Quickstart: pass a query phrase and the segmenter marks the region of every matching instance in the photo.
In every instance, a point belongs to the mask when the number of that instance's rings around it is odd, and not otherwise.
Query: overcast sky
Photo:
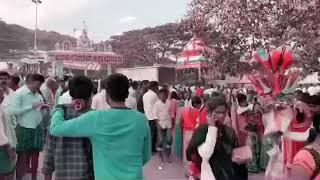
[[[66,34],[73,35],[73,28],[82,29],[83,25],[83,21],[85,21],[88,27],[90,38],[96,41],[104,40],[108,39],[111,35],[119,34],[122,32],[143,27],[160,25],[170,22],[176,22],[185,15],[187,3],[190,0],[42,0],[43,2],[39,7],[39,29],[51,30]],[[32,0],[0,0],[0,18],[8,23],[15,23],[30,28],[34,28],[35,20],[35,6]]]

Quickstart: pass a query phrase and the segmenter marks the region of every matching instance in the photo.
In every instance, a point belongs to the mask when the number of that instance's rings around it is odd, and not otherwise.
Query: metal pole
[[[34,42],[34,50],[37,51],[37,22],[38,18],[37,20],[38,12],[38,1],[35,1],[36,7],[36,12],[35,23],[35,27]]]

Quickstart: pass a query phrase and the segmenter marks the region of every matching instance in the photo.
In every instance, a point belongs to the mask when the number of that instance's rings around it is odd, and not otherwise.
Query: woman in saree
[[[187,149],[187,159],[193,162],[201,171],[201,180],[210,180],[214,179],[219,180],[232,180],[239,179],[234,170],[234,164],[232,161],[232,154],[233,150],[237,147],[237,138],[234,130],[230,127],[223,124],[228,113],[227,104],[223,98],[217,98],[207,103],[207,109],[208,115],[207,120],[207,124],[201,125],[195,130]]]
[[[175,155],[182,160],[183,158],[183,138],[182,125],[182,121],[181,117],[182,111],[184,108],[184,102],[183,93],[180,93],[180,94],[177,101],[177,110],[175,113],[174,130],[173,141],[173,145],[172,150]]]
[[[251,145],[250,144],[250,137],[248,129],[249,123],[249,119],[250,113],[253,109],[253,104],[249,104],[247,101],[247,96],[243,94],[239,93],[235,96],[233,96],[233,100],[231,108],[231,119],[232,127],[236,134],[238,143],[239,143],[239,147],[243,147]],[[248,171],[247,164],[248,163],[244,162],[240,164],[236,164],[235,169],[237,173],[238,171],[238,179],[242,179],[244,180],[248,179]]]
[[[313,114],[310,110],[309,104],[311,104],[312,103],[311,96],[308,94],[303,93],[305,94],[302,94],[301,99],[294,105],[293,110],[293,118],[288,128],[288,133],[285,134],[284,143],[284,160],[288,168],[290,168],[292,161],[295,156],[305,145],[307,140],[307,136],[304,134],[309,134],[309,130],[312,124],[312,118]]]
[[[170,95],[170,99],[171,103],[170,108],[170,113],[173,124],[172,130],[172,134],[174,134],[174,130],[175,122],[176,119],[179,106],[179,103],[178,96],[177,92],[173,91],[172,91]]]
[[[315,136],[311,138],[312,140],[309,144],[299,151],[294,158],[293,162],[292,162],[290,174],[288,178],[286,179],[291,180],[320,180],[320,126],[320,115],[318,112],[313,118],[313,125],[314,129],[311,130],[314,130],[309,133]]]
[[[181,118],[183,134],[183,162],[184,166],[187,176],[197,176],[198,172],[187,159],[186,152],[188,145],[195,129],[196,129],[199,119],[200,110],[202,106],[202,101],[200,97],[194,96],[191,100],[192,107],[186,107],[182,110],[181,114]]]

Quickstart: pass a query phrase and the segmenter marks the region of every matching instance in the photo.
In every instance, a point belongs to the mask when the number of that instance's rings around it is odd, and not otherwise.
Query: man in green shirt
[[[151,159],[151,137],[148,122],[145,116],[141,113],[127,108],[125,104],[125,100],[128,96],[129,82],[126,76],[119,74],[109,75],[106,81],[106,99],[111,108],[108,110],[89,112],[69,121],[65,121],[64,114],[62,109],[56,109],[53,114],[52,123],[50,129],[51,134],[55,136],[76,137],[88,137],[91,142],[93,150],[94,173],[96,180],[143,180],[143,166]]]
[[[38,161],[39,153],[42,149],[44,136],[44,130],[41,123],[43,117],[42,110],[49,107],[49,105],[45,103],[40,93],[40,87],[44,81],[44,77],[39,74],[28,74],[26,77],[26,85],[18,89],[13,96],[11,102],[9,102],[9,111],[12,115],[16,116],[17,123],[16,132],[17,141],[18,143],[16,149],[18,155],[17,164],[17,180],[21,180],[26,173],[27,169],[25,168],[29,167],[29,162],[31,161],[32,180],[35,180],[37,177]]]

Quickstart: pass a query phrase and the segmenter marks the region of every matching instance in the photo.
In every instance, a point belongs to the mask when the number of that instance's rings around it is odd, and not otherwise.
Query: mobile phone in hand
[[[42,104],[41,109],[49,108],[50,106],[50,104],[44,103],[46,104]]]

